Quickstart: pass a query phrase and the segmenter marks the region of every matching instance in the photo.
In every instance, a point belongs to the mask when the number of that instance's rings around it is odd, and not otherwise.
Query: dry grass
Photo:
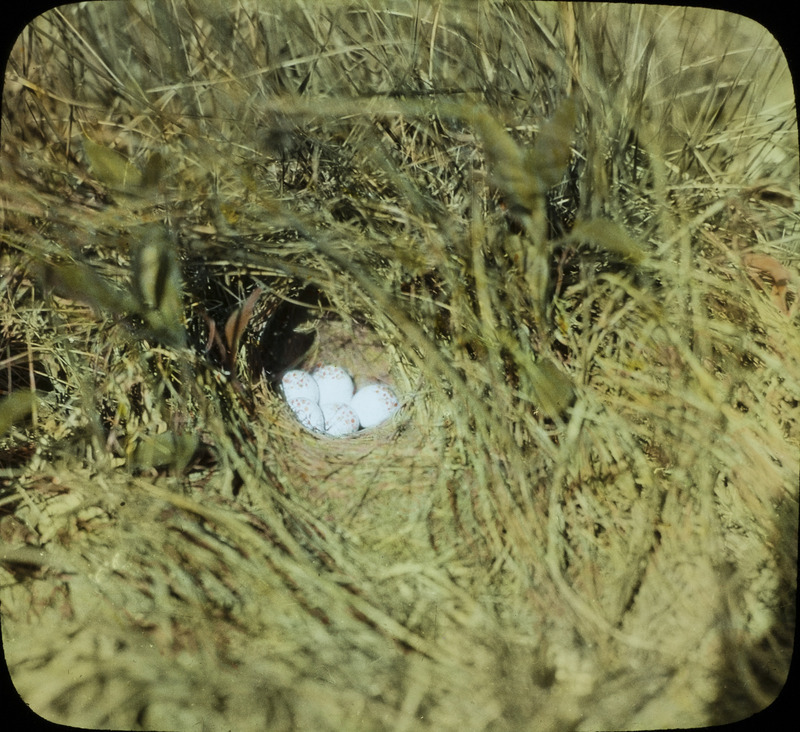
[[[2,130],[2,403],[0,444],[3,640],[9,668],[23,698],[41,715],[67,724],[125,729],[575,730],[697,726],[739,719],[770,703],[784,682],[794,630],[800,377],[797,276],[800,253],[797,129],[788,69],[773,39],[740,17],[707,11],[619,5],[513,3],[280,3],[94,3],[53,10],[24,31],[7,67]],[[284,337],[312,328],[321,336],[308,358],[351,358],[393,382],[405,406],[389,424],[351,439],[325,439],[300,429],[259,369],[290,356]]]

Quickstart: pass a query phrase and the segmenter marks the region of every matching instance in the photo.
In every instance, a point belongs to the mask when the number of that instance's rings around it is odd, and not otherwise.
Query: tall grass
[[[796,117],[786,62],[770,35],[740,16],[688,8],[570,3],[286,3],[193,1],[80,4],[53,10],[24,30],[7,66],[2,126],[2,492],[3,639],[9,668],[23,698],[41,715],[74,725],[136,729],[625,729],[706,725],[741,718],[770,703],[784,683],[794,629],[798,468],[798,158]],[[298,330],[315,332],[326,359],[372,353],[404,403],[388,426],[341,441],[302,430],[261,371],[285,363]]]

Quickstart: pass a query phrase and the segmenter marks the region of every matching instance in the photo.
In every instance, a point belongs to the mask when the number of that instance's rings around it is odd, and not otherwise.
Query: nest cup
[[[410,380],[407,360],[399,356],[402,352],[392,333],[378,331],[368,314],[340,306],[316,287],[296,284],[280,290],[272,290],[262,295],[251,325],[252,338],[245,345],[249,380],[266,388],[255,390],[257,399],[267,400],[284,399],[280,387],[281,379],[287,371],[295,369],[311,372],[323,365],[340,366],[352,376],[356,391],[370,384],[385,384],[403,401],[402,394],[408,392]],[[363,429],[354,436],[366,434]],[[287,418],[293,418],[286,409]],[[367,431],[379,429],[380,425]]]

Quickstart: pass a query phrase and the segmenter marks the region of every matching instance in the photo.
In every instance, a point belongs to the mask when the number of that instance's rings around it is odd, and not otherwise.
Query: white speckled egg
[[[393,391],[388,387],[382,384],[370,384],[359,389],[353,397],[350,406],[356,414],[362,427],[367,428],[376,426],[390,417],[399,407],[399,403]]]
[[[348,404],[353,396],[354,388],[353,380],[346,370],[338,366],[327,365],[317,368],[312,374],[319,388],[319,401],[321,405],[332,403]]]
[[[287,401],[297,398],[304,398],[309,399],[316,403],[319,403],[319,388],[315,379],[307,372],[300,370],[289,370],[283,376],[281,382],[281,389]]]
[[[328,403],[321,406],[325,422],[325,432],[329,435],[338,437],[354,433],[359,429],[359,421],[357,415],[347,404],[337,403]]]
[[[310,430],[323,432],[325,428],[325,421],[323,413],[319,405],[310,399],[301,397],[295,397],[287,401],[293,412],[302,425]]]

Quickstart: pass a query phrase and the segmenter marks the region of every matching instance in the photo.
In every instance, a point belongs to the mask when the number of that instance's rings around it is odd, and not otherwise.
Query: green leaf
[[[544,416],[554,418],[563,414],[572,404],[575,398],[575,391],[574,384],[570,376],[562,371],[548,358],[540,358],[533,364],[529,364],[528,373],[531,380],[534,394],[535,405]]]
[[[99,181],[112,189],[128,192],[141,188],[143,178],[142,172],[122,154],[110,148],[96,143],[84,136],[83,145],[85,153],[92,171]]]
[[[473,120],[483,144],[491,181],[509,200],[512,205],[517,205],[528,210],[533,209],[542,193],[542,189],[537,179],[529,168],[527,158],[523,151],[507,131],[488,112],[479,112]]]
[[[492,183],[508,197],[510,203],[531,211],[540,203],[544,191],[560,182],[565,174],[571,158],[571,145],[575,132],[576,108],[573,100],[564,100],[551,118],[544,123],[536,138],[533,149],[527,151],[519,146],[508,132],[488,112],[479,112],[473,120],[483,144]]]
[[[15,391],[0,400],[0,435],[4,434],[11,428],[12,424],[23,419],[32,411],[36,398],[35,393],[30,391]]]
[[[57,262],[44,264],[44,279],[46,284],[54,289],[62,296],[91,305],[97,310],[104,310],[117,315],[123,315],[136,308],[136,304],[130,294],[107,279],[98,274],[88,265],[78,262]]]
[[[138,229],[138,240],[133,243],[134,256],[132,262],[134,292],[139,301],[139,309],[149,329],[157,339],[168,345],[181,346],[185,344],[186,336],[183,317],[182,280],[174,245],[164,228],[157,224],[149,224]]]
[[[590,244],[611,253],[635,263],[640,263],[645,259],[646,253],[641,243],[630,236],[621,225],[606,219],[593,219],[576,223],[566,240],[578,244]]]
[[[166,162],[163,156],[160,152],[156,151],[150,155],[145,166],[142,178],[142,187],[146,189],[154,188],[159,182],[166,167]]]
[[[575,104],[572,100],[568,99],[561,103],[551,118],[544,124],[536,137],[533,149],[529,155],[529,166],[532,173],[540,181],[544,188],[549,188],[556,185],[563,179],[571,158],[571,145],[575,134],[576,116],[576,109]]]
[[[141,470],[145,469],[169,467],[179,472],[183,471],[189,463],[199,444],[199,435],[195,432],[176,433],[172,431],[167,431],[156,435],[145,435],[140,438],[128,462],[129,468]]]

